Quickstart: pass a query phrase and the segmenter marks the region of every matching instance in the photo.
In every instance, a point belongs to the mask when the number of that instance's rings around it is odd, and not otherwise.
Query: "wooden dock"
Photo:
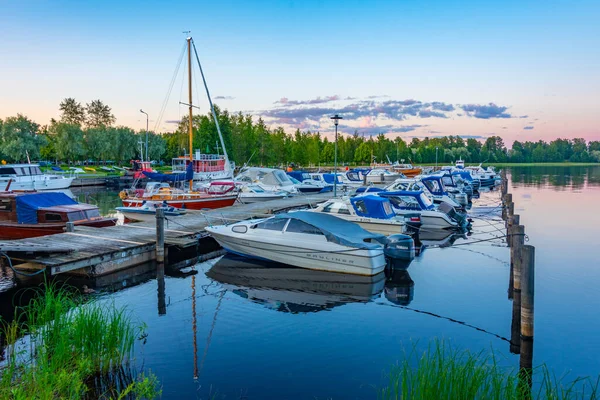
[[[39,270],[45,268],[53,275],[66,272],[97,276],[112,273],[139,264],[155,260],[156,252],[156,225],[151,222],[120,225],[103,228],[78,227],[72,232],[22,240],[0,241],[0,250],[9,253],[15,262],[20,262],[17,268],[25,270]],[[209,253],[215,251],[215,246],[209,243],[205,245],[201,239],[205,238],[214,242],[212,238],[207,238],[204,230],[206,226],[234,222],[255,217],[262,217],[277,212],[314,205],[331,197],[331,193],[310,195],[301,195],[285,199],[249,204],[241,204],[209,211],[189,211],[184,217],[165,221],[165,246],[169,255],[187,251],[196,260],[198,254]]]

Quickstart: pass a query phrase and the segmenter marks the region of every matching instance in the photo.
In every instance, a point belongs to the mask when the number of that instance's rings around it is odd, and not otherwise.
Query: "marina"
[[[505,207],[500,207],[503,188],[481,194],[472,207],[473,228],[471,236],[455,239],[450,246],[429,240],[407,268],[387,271],[371,277],[315,271],[222,254],[216,246],[210,259],[197,258],[192,264],[194,275],[178,275],[172,270],[157,287],[156,264],[144,264],[93,277],[85,273],[68,277],[74,285],[90,285],[114,293],[106,300],[128,305],[150,326],[148,342],[143,350],[145,362],[161,377],[164,398],[186,397],[199,391],[206,396],[217,391],[224,396],[236,396],[240,391],[250,398],[276,399],[281,392],[291,398],[320,397],[375,398],[372,385],[384,385],[387,369],[412,346],[422,349],[441,334],[458,346],[474,350],[492,346],[506,367],[528,365],[523,356],[536,356],[528,362],[536,365],[543,362],[562,372],[567,369],[577,376],[594,373],[598,362],[578,345],[569,345],[568,335],[584,321],[570,328],[555,319],[556,312],[565,317],[569,305],[579,301],[564,296],[576,290],[566,281],[557,286],[556,278],[566,278],[549,246],[555,246],[543,219],[548,207],[578,195],[573,191],[597,192],[599,171],[592,169],[582,182],[576,175],[565,191],[560,176],[552,175],[556,185],[513,169],[508,177],[512,182],[506,190]],[[517,328],[515,281],[511,279],[511,250],[506,247],[507,233],[517,214],[527,226],[521,245],[532,244],[544,250],[536,254],[536,340],[533,354],[521,340],[521,330]],[[332,194],[322,194],[207,211],[219,223],[242,209],[246,217],[260,217],[287,207],[327,200]],[[169,239],[188,238],[186,228],[169,225],[165,231],[168,254],[177,248],[168,246]],[[142,223],[137,241],[156,241],[156,231],[152,223]],[[120,238],[116,233],[137,228],[118,226],[105,236],[118,240],[136,241],[132,236]],[[578,336],[586,348],[594,348],[596,342],[591,331]],[[270,378],[251,373],[253,360],[260,360]],[[585,310],[598,302],[589,284],[582,284],[590,303]],[[558,217],[555,223],[582,222],[576,214]],[[597,274],[584,263],[576,267],[585,269],[590,279],[597,279]],[[236,378],[234,386],[221,375],[226,369]],[[582,223],[583,231],[572,240],[583,240],[588,225]],[[296,383],[299,376],[312,382],[308,385]],[[175,354],[167,350],[173,343],[180,349]],[[48,237],[51,244],[54,237],[67,238],[68,233]],[[170,335],[170,345],[159,339],[165,335]],[[82,240],[89,230],[85,228],[77,240]],[[521,274],[520,293],[526,290]],[[113,246],[131,245],[114,241]],[[70,275],[61,271],[56,278]],[[556,326],[566,328],[557,334]],[[309,360],[302,354],[313,354]],[[550,204],[540,208],[550,198]]]

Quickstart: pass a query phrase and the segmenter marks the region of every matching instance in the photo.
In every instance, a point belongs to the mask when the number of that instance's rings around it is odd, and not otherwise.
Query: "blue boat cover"
[[[52,166],[51,169],[55,171],[63,172],[65,171],[61,168],[57,166]]]
[[[295,212],[283,213],[275,215],[272,219],[295,219],[306,223],[320,230],[326,237],[328,241],[350,247],[364,249],[377,249],[387,242],[385,235],[372,233],[363,229],[357,224],[328,214],[305,211],[293,211]],[[373,239],[376,243],[369,243],[364,241]]]
[[[409,197],[414,198],[419,205],[422,210],[429,210],[435,207],[432,205],[425,205],[421,197],[424,191],[393,191],[391,192],[380,192],[378,196],[387,197]]]
[[[46,193],[40,193],[21,195],[16,197],[17,222],[23,224],[34,224],[38,223],[37,210],[41,208],[56,206],[73,205],[78,204],[77,202],[65,194],[60,192],[50,192]]]
[[[186,169],[186,174],[178,173],[169,174],[155,173],[146,171],[142,171],[145,176],[154,181],[163,182],[181,182],[188,181],[193,179],[193,164],[189,163]]]
[[[367,195],[350,198],[351,202],[358,216],[381,219],[391,219],[396,215],[393,210],[389,200],[386,198],[375,195]]]
[[[291,172],[287,172],[287,175],[299,181],[300,182],[304,181],[304,180],[309,178],[309,177],[305,171],[289,171]]]
[[[464,171],[464,170],[462,171],[453,171],[452,174],[460,176],[462,178],[467,181],[473,181],[473,179],[471,175],[468,171]]]
[[[325,173],[322,175],[325,182],[329,184],[333,184],[334,182],[334,176],[336,176],[332,173]],[[337,184],[342,184],[341,178],[338,176],[337,180]],[[338,174],[339,176],[339,173]]]

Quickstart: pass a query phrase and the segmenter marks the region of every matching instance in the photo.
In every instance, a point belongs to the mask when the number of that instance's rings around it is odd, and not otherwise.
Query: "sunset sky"
[[[328,135],[334,130],[329,117],[336,112],[343,116],[341,132],[380,133],[407,138],[446,135],[482,138],[496,134],[508,141],[581,137],[600,141],[600,1],[538,1],[474,2],[436,1],[209,1],[26,1],[0,1],[0,118],[23,113],[42,125],[59,116],[58,105],[64,97],[73,97],[83,103],[99,98],[112,107],[118,124],[145,129],[145,117],[138,110],[142,108],[150,114],[150,127],[170,132],[187,109],[177,103],[187,100],[181,67],[161,119],[160,112],[185,41],[184,31],[191,29],[215,104],[232,112],[240,111],[263,117],[272,128],[281,125],[290,133],[296,128],[316,130]],[[201,113],[208,113],[208,104],[200,81],[193,92]]]

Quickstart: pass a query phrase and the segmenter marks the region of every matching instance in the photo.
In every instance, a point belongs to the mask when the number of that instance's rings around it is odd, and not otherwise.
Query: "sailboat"
[[[196,57],[219,137],[223,151],[223,155],[215,158],[210,155],[203,155],[198,152],[195,159],[191,150],[188,158],[178,158],[177,165],[172,174],[143,173],[154,181],[147,183],[146,189],[132,189],[121,191],[120,196],[125,207],[141,207],[146,200],[156,200],[169,207],[183,208],[195,210],[220,208],[233,205],[237,198],[237,193],[233,184],[231,184],[231,190],[215,191],[210,188],[203,190],[194,190],[195,177],[199,180],[212,180],[231,176],[231,167],[218,121],[195,46],[192,37],[187,37],[188,84],[189,116],[188,124],[189,148],[193,150],[193,130],[192,65],[192,46]],[[186,189],[173,187],[178,182],[182,184],[187,181],[190,186]],[[171,185],[159,182],[171,182]]]

